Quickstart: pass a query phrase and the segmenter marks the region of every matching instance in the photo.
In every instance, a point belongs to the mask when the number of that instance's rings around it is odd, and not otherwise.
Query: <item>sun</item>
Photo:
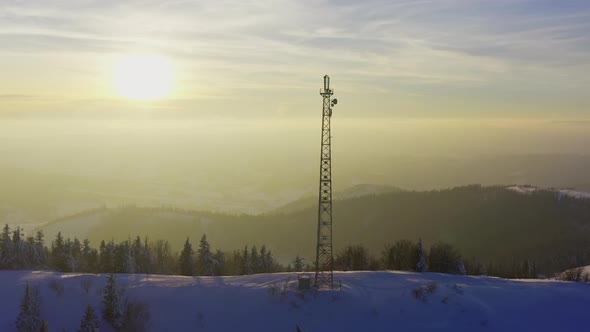
[[[171,81],[172,72],[170,64],[166,58],[155,55],[125,55],[116,61],[114,71],[114,81],[115,87],[119,95],[124,98],[136,100],[152,100],[164,98],[170,94],[172,87]]]

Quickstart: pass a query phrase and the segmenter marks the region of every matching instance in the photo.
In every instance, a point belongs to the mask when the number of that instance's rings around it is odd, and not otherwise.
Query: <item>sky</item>
[[[167,204],[217,210],[232,206],[232,211],[251,211],[273,207],[316,191],[321,124],[323,76],[329,73],[337,101],[332,118],[334,188],[338,191],[362,183],[387,184],[409,189],[431,189],[472,183],[495,184],[528,184],[590,188],[583,171],[590,163],[587,145],[590,140],[590,74],[590,5],[589,1],[472,0],[310,1],[140,0],[76,0],[28,1],[0,0],[0,175],[28,188],[23,200],[22,220],[29,219],[30,201],[56,206],[57,216],[101,203]],[[62,194],[45,194],[46,183],[58,183]],[[13,197],[12,188],[6,188],[4,197]]]
[[[320,90],[323,74],[330,74],[339,103],[335,113],[344,118],[528,118],[583,120],[590,109],[587,93],[590,77],[590,5],[587,1],[507,0],[289,1],[274,0],[238,1],[211,0],[195,1],[87,1],[22,1],[0,0],[0,114],[22,114],[31,113],[81,115],[123,114],[127,111],[142,111],[200,117],[213,117],[289,119],[317,116],[321,108]],[[121,97],[114,79],[120,58],[135,54],[155,55],[165,60],[170,69],[170,92],[166,97],[147,101],[139,101]]]

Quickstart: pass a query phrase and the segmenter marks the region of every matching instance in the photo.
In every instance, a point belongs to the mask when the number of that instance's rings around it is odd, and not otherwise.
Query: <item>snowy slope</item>
[[[525,194],[530,194],[537,191],[543,190],[552,191],[558,194],[558,197],[566,196],[579,199],[590,199],[590,192],[581,191],[569,189],[543,189],[536,187],[532,186],[520,185],[517,185],[506,188],[518,193]]]
[[[335,274],[335,278],[342,281],[342,291],[308,291],[302,294],[296,290],[295,274],[267,274],[233,277],[191,277],[144,275],[117,275],[129,298],[148,303],[151,309],[151,331],[295,331],[296,323],[305,331],[448,331],[578,331],[587,324],[587,311],[590,306],[590,284],[542,280],[520,281],[486,277],[459,276],[428,273],[423,274],[399,272],[349,272]],[[85,305],[90,304],[99,307],[101,299],[100,290],[106,280],[105,275],[85,275],[42,272],[2,271],[0,275],[0,331],[12,331],[25,284],[38,285],[41,290],[42,312],[52,331],[75,331],[78,327]],[[415,298],[412,290],[435,282],[438,288],[423,301]],[[65,286],[63,296],[57,295],[48,285],[55,280]],[[81,280],[90,277],[94,284],[88,295],[81,286]],[[291,279],[287,295],[283,296],[279,292],[290,275]],[[270,293],[273,284],[278,289],[274,296]],[[111,330],[102,322],[101,331]]]

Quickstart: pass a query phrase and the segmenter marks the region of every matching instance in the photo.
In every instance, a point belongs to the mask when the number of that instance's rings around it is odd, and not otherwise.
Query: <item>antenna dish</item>
[[[337,99],[333,99],[332,102],[333,105],[335,105],[339,102],[338,101]]]

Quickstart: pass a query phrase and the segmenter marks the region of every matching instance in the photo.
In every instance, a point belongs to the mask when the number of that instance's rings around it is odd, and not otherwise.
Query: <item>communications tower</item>
[[[333,244],[332,227],[333,223],[332,214],[332,191],[331,168],[331,135],[330,122],[332,114],[332,107],[337,104],[337,99],[332,99],[333,91],[330,87],[330,79],[328,75],[324,75],[324,87],[319,91],[323,99],[321,147],[319,191],[318,220],[315,287],[320,288],[328,287],[333,289]]]

